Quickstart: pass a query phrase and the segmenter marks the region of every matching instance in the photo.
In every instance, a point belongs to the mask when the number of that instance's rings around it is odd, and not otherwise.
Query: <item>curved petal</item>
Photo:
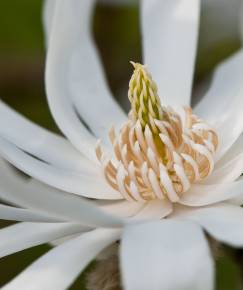
[[[243,224],[243,209],[239,206],[237,206],[225,203],[221,203],[216,205],[204,208],[196,209],[185,209],[184,212],[175,215],[176,218],[185,218],[193,221],[199,224],[213,237],[217,240],[235,247],[243,247],[243,230],[242,232]]]
[[[67,140],[62,137],[50,132],[39,126],[33,123],[13,110],[1,101],[0,102],[0,114],[1,118],[0,127],[0,135],[11,142],[17,145],[18,147],[42,160],[60,167],[75,170],[86,168],[88,169],[96,166],[94,164],[82,156]]]
[[[189,105],[190,103],[197,43],[200,12],[200,0],[146,0],[142,0],[142,24],[143,46],[144,63],[147,64],[156,82],[157,82],[162,103],[177,107],[183,105]]]
[[[59,23],[59,35],[55,34],[55,39],[60,38],[60,42],[66,42],[66,38],[63,32],[62,25],[71,29],[66,31],[69,43],[71,43],[69,47],[69,73],[68,80],[70,88],[70,95],[76,107],[77,111],[97,137],[101,138],[103,141],[108,140],[108,132],[113,124],[118,131],[122,124],[127,120],[127,116],[121,109],[113,98],[106,82],[103,69],[91,35],[91,29],[92,25],[91,20],[95,0],[85,1],[70,0],[67,7],[63,7],[65,10],[65,16]],[[63,54],[62,50],[64,46],[60,45],[59,51],[61,57]]]
[[[242,87],[242,78],[243,56],[243,50],[241,50],[235,54],[225,61],[220,64],[215,70],[211,86],[210,86],[209,90],[199,103],[194,108],[195,113],[212,124],[216,124],[222,120],[226,119],[229,113],[228,110],[238,93]]]
[[[0,181],[1,185],[0,190],[0,198],[4,200],[25,208],[36,211],[38,213],[52,217],[58,220],[74,222],[83,224],[86,226],[116,227],[122,226],[124,221],[120,218],[104,211],[94,204],[76,195],[71,194],[59,191],[32,180],[29,182],[20,182],[13,177],[6,176],[4,169],[0,168]]]
[[[193,185],[191,189],[187,192],[183,194],[179,202],[180,204],[195,207],[199,206],[203,206],[217,203],[223,201],[229,200],[233,198],[235,198],[243,194],[243,180],[240,180],[235,182],[229,183],[218,184],[206,185]]]
[[[102,229],[98,229],[91,232],[85,233],[78,237],[64,243],[56,247],[40,258],[24,271],[16,278],[2,289],[7,290],[21,289],[30,290],[54,290],[52,289],[65,290],[73,283],[75,279],[95,257],[100,252],[106,247],[117,240],[120,235],[120,231]]]
[[[131,217],[137,214],[144,206],[144,204],[143,203],[135,202],[129,202],[125,200],[121,200],[123,201],[108,202],[110,201],[95,201],[98,207],[108,213],[113,214],[124,217]]]
[[[220,160],[224,155],[231,147],[241,134],[242,134],[243,130],[243,116],[242,112],[243,102],[243,85],[241,89],[241,90],[238,94],[232,106],[228,108],[228,111],[229,115],[225,121],[223,121],[217,129],[218,136],[220,141],[219,146],[220,144],[219,149],[216,154],[216,160]],[[242,78],[242,83],[243,81],[243,76]],[[243,74],[243,69],[242,72]]]
[[[154,200],[156,201],[151,201],[143,205],[145,206],[135,215],[131,221],[132,222],[137,221],[141,221],[141,222],[149,220],[156,220],[161,219],[167,216],[172,212],[173,208],[171,202],[164,200]]]
[[[50,218],[46,213],[45,215],[37,212],[33,210],[27,209],[17,208],[0,204],[0,219],[4,220],[33,222],[59,222],[58,219],[56,219],[50,216]]]
[[[93,1],[61,0],[56,3],[55,13],[47,57],[46,78],[46,86],[49,105],[55,120],[63,132],[79,150],[92,160],[97,161],[94,150],[96,144],[96,140],[90,133],[86,127],[81,123],[76,111],[83,113],[79,116],[86,121],[90,129],[101,136],[107,136],[107,126],[111,126],[114,120],[117,120],[121,114],[116,104],[113,103],[103,79],[101,68],[98,62],[96,54],[90,42],[88,26],[89,26],[89,18],[93,5]],[[76,103],[76,108],[73,107]]]
[[[217,162],[216,162],[215,166],[215,170],[219,169],[223,167],[234,159],[235,159],[242,154],[243,154],[243,135],[240,135],[239,137],[234,143],[223,157]]]
[[[46,46],[48,46],[48,44],[51,32],[53,18],[54,16],[54,12],[56,1],[57,0],[44,0],[43,15],[43,23],[45,35]]]
[[[227,183],[235,181],[236,179],[240,177],[243,172],[243,153],[233,159],[229,161],[221,167],[214,170],[210,176],[202,183],[204,184],[212,184]]]
[[[67,223],[29,223],[23,222],[4,228],[0,230],[0,258],[23,250],[29,248],[52,241],[63,237],[82,232],[84,228],[80,225]]]
[[[62,22],[65,18],[65,11],[67,8],[69,1],[61,0],[56,3],[55,10],[48,49],[46,67],[46,75],[45,73],[47,97],[50,109],[57,124],[63,133],[67,136],[74,146],[90,159],[96,161],[94,150],[96,142],[96,140],[88,130],[82,123],[77,115],[72,103],[71,102],[68,81],[69,52],[69,48],[72,43],[67,37],[67,31],[71,31],[69,27],[62,27],[61,32],[59,32],[60,26],[60,17]],[[60,33],[64,33],[66,41],[60,43],[60,39],[56,39],[54,35],[60,35]],[[62,53],[60,53],[60,47],[64,45]],[[84,2],[88,4],[88,1]]]
[[[243,102],[243,49],[220,66],[216,71],[212,85],[209,91],[195,109],[195,112],[201,117],[202,117],[210,123],[214,125],[219,136],[220,146],[215,158],[218,160],[227,152],[243,131],[243,116],[242,112]]]
[[[114,190],[106,182],[100,171],[96,171],[96,174],[87,171],[83,172],[74,172],[54,167],[53,166],[36,159],[22,151],[16,147],[12,144],[0,137],[0,151],[3,157],[5,157],[8,161],[14,165],[19,169],[29,175],[47,184],[62,190],[76,194],[92,198],[105,199],[122,199],[120,193]]]
[[[213,290],[213,263],[207,243],[203,233],[199,226],[189,221],[161,220],[163,221],[130,226],[125,228],[121,244],[121,260],[123,285],[126,290],[172,290],[179,290],[183,289],[190,290]]]

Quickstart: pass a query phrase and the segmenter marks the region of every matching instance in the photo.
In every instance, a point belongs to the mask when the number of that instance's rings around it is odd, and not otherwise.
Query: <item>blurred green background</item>
[[[44,85],[44,73],[45,49],[41,22],[42,0],[0,0],[0,97],[14,108],[32,120],[54,131],[58,131],[49,112],[45,98]],[[126,104],[126,93],[129,76],[131,72],[129,60],[141,61],[141,48],[139,30],[139,12],[137,6],[126,7],[104,6],[99,4],[96,9],[94,19],[94,35],[99,48],[111,88],[122,104]],[[208,33],[203,33],[199,40],[199,50],[196,68],[196,84],[201,82],[215,66],[219,61],[236,50],[240,44],[238,39],[233,35],[224,39],[213,45],[206,47],[203,42]],[[0,260],[0,287],[33,261],[49,249],[49,245],[44,245],[9,256]],[[221,253],[217,263],[217,290],[239,290],[239,272],[236,261],[232,258],[235,253],[227,257]],[[72,289],[84,289],[83,283],[84,279],[82,277],[73,285]],[[207,21],[207,11],[202,11],[202,21]],[[208,32],[206,26],[201,26],[201,32]],[[2,222],[0,226],[7,226],[6,222]]]

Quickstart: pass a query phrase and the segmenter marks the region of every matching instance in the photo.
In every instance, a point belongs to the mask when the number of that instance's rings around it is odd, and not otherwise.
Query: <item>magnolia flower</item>
[[[129,86],[130,112],[127,116],[113,99],[106,82],[90,33],[90,24],[94,0],[60,0],[55,2],[47,30],[46,90],[50,109],[57,124],[65,137],[58,136],[32,123],[0,102],[0,113],[2,120],[0,124],[0,152],[2,156],[0,171],[0,198],[9,204],[1,204],[0,218],[20,222],[0,230],[0,253],[1,257],[44,243],[59,240],[59,244],[32,264],[2,289],[49,290],[67,289],[90,262],[106,248],[118,241],[122,282],[124,289],[129,290],[182,290],[209,290],[214,288],[214,264],[204,232],[219,241],[235,247],[243,247],[243,211],[241,207],[243,188],[243,181],[240,177],[243,167],[242,153],[243,109],[243,50],[239,52],[217,68],[209,90],[199,104],[191,110],[190,105],[198,32],[200,8],[200,0],[147,0],[140,1],[144,60],[146,66],[134,63],[134,70]],[[16,173],[7,163],[8,162],[32,178],[24,178]]]

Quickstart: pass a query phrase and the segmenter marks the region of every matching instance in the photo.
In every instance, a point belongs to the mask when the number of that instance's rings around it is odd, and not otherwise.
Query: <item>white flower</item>
[[[2,159],[0,170],[0,198],[11,205],[0,205],[0,218],[22,222],[0,230],[0,257],[34,246],[65,237],[69,239],[45,254],[2,289],[47,290],[67,289],[79,274],[106,247],[120,239],[120,255],[123,286],[127,290],[182,290],[213,290],[214,278],[214,267],[204,230],[217,240],[236,247],[243,247],[243,212],[242,207],[243,180],[239,178],[243,169],[242,133],[243,129],[243,50],[239,52],[219,67],[216,71],[209,90],[194,111],[204,122],[189,114],[189,120],[200,127],[183,126],[184,139],[194,132],[203,134],[201,140],[194,140],[192,136],[188,142],[192,149],[187,155],[174,157],[172,164],[179,180],[168,174],[168,168],[163,168],[163,175],[158,185],[158,176],[151,175],[150,180],[152,198],[147,199],[130,183],[131,197],[142,201],[127,201],[122,195],[128,193],[122,174],[118,175],[116,181],[119,190],[114,189],[104,176],[105,170],[97,159],[96,152],[103,163],[102,154],[97,146],[97,139],[101,139],[105,151],[111,154],[113,149],[108,140],[109,130],[112,124],[118,133],[128,118],[112,98],[106,83],[90,33],[90,22],[94,0],[58,0],[55,4],[48,28],[48,48],[46,72],[46,88],[49,105],[54,118],[66,138],[55,135],[27,120],[0,102],[0,150],[2,157],[33,179],[24,179],[18,175]],[[161,105],[171,105],[174,111],[161,111],[156,89],[148,75],[144,96],[148,94],[152,101],[150,105],[148,99],[139,99],[139,107],[133,106],[132,126],[139,118],[143,100],[148,100],[144,108],[150,110],[148,114],[156,113],[156,118],[165,126],[163,114],[168,113],[172,122],[178,122],[174,129],[180,128],[178,113],[183,116],[181,107],[190,105],[198,33],[200,6],[200,0],[182,0],[178,1],[144,0],[141,4],[141,14],[144,60],[158,85]],[[162,135],[161,141],[167,150],[174,141],[168,132],[167,139]],[[153,145],[148,145],[148,155],[141,155],[145,159],[152,160]],[[131,103],[137,95],[132,81],[130,85]],[[137,65],[140,76],[145,72],[143,67]],[[176,182],[186,190],[175,189]],[[164,155],[157,154],[155,163]],[[191,179],[189,172],[198,176]],[[148,134],[148,141],[155,140]],[[133,174],[126,169],[131,179]],[[164,199],[157,197],[162,192]],[[146,184],[146,173],[142,179]],[[125,166],[126,158],[120,163]],[[128,144],[121,138],[122,144]],[[187,181],[187,189],[183,181]]]

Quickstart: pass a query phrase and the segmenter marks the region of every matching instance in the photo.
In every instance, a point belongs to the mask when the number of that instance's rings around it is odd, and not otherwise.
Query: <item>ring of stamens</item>
[[[184,119],[170,107],[161,107],[156,86],[150,75],[144,66],[133,63],[135,70],[130,82],[128,95],[132,108],[130,112],[128,121],[123,125],[118,136],[112,127],[109,134],[114,152],[114,158],[109,157],[102,149],[100,144],[97,145],[96,152],[97,157],[102,167],[106,180],[113,188],[121,193],[126,200],[133,201],[148,201],[156,199],[168,199],[172,202],[178,202],[182,194],[188,190],[192,184],[204,179],[211,174],[214,167],[214,155],[218,145],[218,138],[215,130],[202,120],[192,113],[191,108],[184,108]]]

